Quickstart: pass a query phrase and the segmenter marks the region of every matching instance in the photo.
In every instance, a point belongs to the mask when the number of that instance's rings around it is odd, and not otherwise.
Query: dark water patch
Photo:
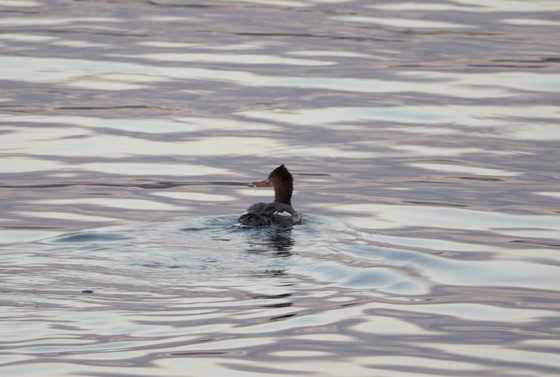
[[[92,232],[90,233],[74,234],[56,238],[48,241],[53,243],[74,244],[87,243],[88,245],[92,245],[100,243],[111,242],[115,242],[127,240],[131,240],[132,238],[123,233],[116,233]]]

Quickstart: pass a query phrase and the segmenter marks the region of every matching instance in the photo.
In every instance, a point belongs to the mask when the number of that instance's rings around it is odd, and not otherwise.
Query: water
[[[560,278],[560,169],[560,66],[560,7],[556,1],[279,1],[120,1],[0,0],[0,282],[0,375],[5,376],[247,376],[264,375],[365,376],[554,376],[560,374],[559,290]],[[303,224],[292,229],[247,229],[234,225],[235,218],[254,202],[271,198],[271,191],[248,186],[284,161],[296,177],[294,205],[303,215]]]

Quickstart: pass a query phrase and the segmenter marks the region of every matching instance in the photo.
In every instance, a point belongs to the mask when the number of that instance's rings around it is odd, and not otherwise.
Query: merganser
[[[252,226],[256,227],[277,224],[284,226],[290,226],[296,224],[300,224],[301,220],[298,214],[291,205],[291,199],[293,191],[293,177],[283,163],[271,172],[266,180],[258,182],[253,182],[253,186],[260,187],[273,186],[275,194],[274,202],[270,203],[264,203],[260,202],[252,205],[237,219],[237,222],[243,225]]]

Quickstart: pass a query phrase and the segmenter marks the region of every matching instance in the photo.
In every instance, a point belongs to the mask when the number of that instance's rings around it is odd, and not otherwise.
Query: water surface
[[[97,2],[0,0],[0,247],[0,374],[10,376],[248,376],[263,375],[358,376],[554,376],[559,374],[560,194],[560,100],[560,9],[556,1],[279,1],[234,1],[186,2],[175,0]],[[246,229],[233,224],[249,204],[271,198],[271,191],[249,187],[282,162],[296,177],[295,208],[304,214],[304,223],[291,229]]]

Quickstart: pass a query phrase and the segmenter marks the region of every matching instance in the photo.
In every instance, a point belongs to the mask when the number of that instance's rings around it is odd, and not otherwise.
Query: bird
[[[293,190],[293,178],[291,174],[284,164],[276,168],[269,174],[267,179],[257,182],[251,184],[256,187],[264,187],[273,186],[275,195],[274,201],[270,203],[259,202],[252,205],[237,219],[237,223],[247,226],[256,227],[267,226],[276,224],[281,226],[286,227],[301,223],[301,219],[299,215],[292,206],[291,201]]]

